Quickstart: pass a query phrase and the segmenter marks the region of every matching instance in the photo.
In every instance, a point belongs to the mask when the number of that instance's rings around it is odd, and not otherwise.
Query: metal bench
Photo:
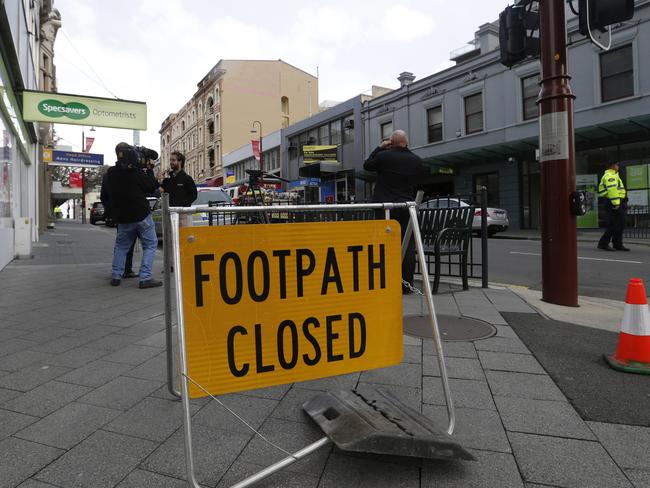
[[[420,208],[418,217],[419,225],[428,266],[431,264],[431,257],[434,261],[434,276],[433,293],[437,293],[439,286],[441,271],[441,261],[443,256],[458,256],[458,263],[452,263],[459,266],[464,290],[468,290],[468,254],[472,233],[472,225],[475,208],[471,206],[463,207],[437,208]]]

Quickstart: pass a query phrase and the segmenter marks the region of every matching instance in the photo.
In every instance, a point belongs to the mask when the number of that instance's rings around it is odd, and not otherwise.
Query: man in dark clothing
[[[177,151],[173,151],[170,156],[170,165],[171,169],[169,177],[164,179],[161,184],[162,190],[169,194],[169,202],[170,206],[183,207],[187,207],[191,205],[197,197],[197,190],[194,180],[184,170],[185,160],[185,156],[181,153]]]
[[[113,260],[111,286],[119,286],[124,272],[125,260],[128,250],[137,236],[140,240],[143,248],[143,254],[139,272],[140,277],[139,288],[151,288],[161,286],[163,282],[152,280],[152,272],[153,262],[157,245],[157,238],[149,204],[145,196],[155,191],[158,185],[150,165],[142,162],[142,155],[127,143],[119,143],[116,148],[118,160],[115,166],[108,169],[106,176],[107,188],[113,219],[118,225]]]
[[[370,155],[364,164],[364,169],[378,173],[373,195],[373,202],[406,202],[415,200],[416,187],[429,172],[429,171],[420,158],[408,149],[408,138],[405,132],[401,130],[395,130],[389,139],[382,142]],[[413,278],[415,267],[415,243],[411,237],[402,265],[402,280],[413,286]],[[410,214],[404,209],[391,211],[391,217],[398,221],[401,227],[401,235],[403,241]],[[408,294],[411,290],[403,283],[403,293]]]
[[[104,213],[105,219],[113,219],[111,207],[110,194],[108,187],[108,181],[106,173],[102,180],[100,199],[104,207]],[[125,266],[122,278],[132,278],[140,276],[133,271],[132,264],[136,239],[134,239],[127,253],[125,260]]]

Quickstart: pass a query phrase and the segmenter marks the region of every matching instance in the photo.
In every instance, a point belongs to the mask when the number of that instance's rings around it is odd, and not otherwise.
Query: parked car
[[[488,236],[492,237],[495,233],[507,231],[509,227],[509,221],[506,209],[487,207],[487,220]],[[440,197],[432,199],[422,203],[421,207],[428,208],[442,208],[475,206],[457,198]],[[480,234],[481,228],[481,223],[482,209],[479,207],[475,209],[472,225],[472,230]]]
[[[227,205],[233,205],[233,202],[229,195],[221,188],[209,187],[196,188],[198,194],[196,199],[192,204],[193,206],[213,204],[218,206]],[[156,233],[159,240],[162,239],[162,220],[161,199],[155,199],[152,207]],[[209,225],[209,215],[206,213],[194,213],[192,216],[192,225],[196,226]],[[224,214],[213,214],[213,225],[230,224],[234,218],[234,215]]]
[[[105,211],[102,202],[94,202],[89,210],[90,210],[90,223],[93,225],[97,225],[97,223],[102,221],[106,223]]]

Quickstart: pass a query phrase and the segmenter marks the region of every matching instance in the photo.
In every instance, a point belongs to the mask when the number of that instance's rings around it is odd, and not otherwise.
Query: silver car
[[[509,221],[506,209],[487,207],[487,220],[488,236],[493,236],[495,233],[507,231],[509,227]],[[442,208],[475,206],[457,198],[441,197],[432,199],[422,203],[420,207],[429,208]],[[473,231],[480,233],[481,229],[481,217],[482,211],[480,207],[476,207],[474,214],[472,226]]]
[[[223,189],[210,187],[201,187],[197,189],[198,196],[191,206],[207,205],[220,206],[229,206],[233,205],[232,199]],[[162,220],[161,199],[156,199],[152,207],[153,213],[153,218],[158,239],[162,240]],[[236,217],[232,214],[223,214],[213,213],[213,225],[222,225],[231,224]],[[209,224],[209,214],[199,212],[192,214],[192,226],[201,226]]]

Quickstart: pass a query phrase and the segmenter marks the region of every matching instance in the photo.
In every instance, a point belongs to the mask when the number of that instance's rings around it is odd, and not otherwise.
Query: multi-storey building
[[[480,26],[472,43],[450,55],[456,65],[416,81],[409,72],[400,74],[400,88],[379,96],[358,102],[353,99],[283,130],[281,152],[282,176],[293,180],[309,174],[320,177],[319,188],[309,190],[315,195],[343,195],[355,188],[357,200],[370,196],[372,175],[363,171],[363,160],[393,129],[405,129],[409,135],[411,149],[431,167],[431,177],[427,189],[429,194],[473,193],[482,186],[487,186],[489,205],[507,208],[512,228],[538,228],[540,224],[540,163],[537,153],[539,132],[536,101],[539,91],[540,62],[533,59],[509,69],[501,65],[497,22]],[[593,190],[609,161],[619,161],[623,167],[622,174],[631,191],[631,204],[647,208],[650,191],[650,65],[646,61],[645,49],[650,45],[650,0],[636,0],[634,20],[613,26],[611,50],[602,51],[578,32],[578,19],[567,9],[569,46],[568,65],[575,102],[576,173],[579,187]],[[301,152],[302,145],[327,142],[339,145],[340,166],[332,168],[304,164]],[[590,226],[598,226],[597,220],[592,220]]]
[[[169,168],[169,155],[171,151],[178,150],[186,155],[186,171],[198,181],[210,180],[215,184],[223,184],[223,155],[259,137],[259,133],[269,134],[318,112],[318,79],[311,75],[281,60],[220,60],[198,84],[198,89],[189,101],[177,112],[168,116],[161,125],[161,154],[163,170]],[[251,134],[252,129],[258,133]]]
[[[57,15],[52,11],[52,1],[28,2],[21,0],[8,0],[0,3],[0,102],[0,270],[17,255],[17,243],[20,243],[19,253],[31,252],[29,243],[38,239],[38,229],[47,212],[43,211],[39,214],[39,202],[45,175],[40,169],[39,124],[23,121],[20,98],[23,90],[38,90],[42,76],[41,65],[51,75],[51,46],[41,50],[39,43],[46,41],[38,35],[42,28],[46,38],[53,38],[56,32]],[[16,226],[20,231],[20,236],[16,235]]]

